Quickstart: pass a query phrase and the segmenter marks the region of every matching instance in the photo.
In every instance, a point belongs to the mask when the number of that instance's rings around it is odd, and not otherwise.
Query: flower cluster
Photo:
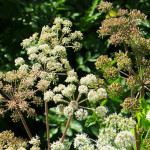
[[[103,2],[99,4],[98,7],[99,12],[106,12],[112,9],[112,3],[108,2]]]
[[[26,150],[27,146],[28,148],[28,144],[27,140],[20,138],[15,137],[14,135],[15,134],[11,132],[13,131],[6,131],[8,130],[1,132],[0,135],[0,149],[13,150]]]
[[[88,109],[88,107],[83,107],[81,104],[86,101],[88,101],[93,104],[98,102],[100,98],[105,99],[107,98],[107,93],[105,89],[103,88],[98,88],[98,81],[95,75],[91,74],[81,78],[79,82],[76,74],[73,69],[72,71],[67,72],[67,78],[71,76],[72,76],[76,77],[77,82],[71,83],[66,86],[67,85],[59,84],[59,85],[54,87],[53,90],[54,91],[46,91],[44,95],[44,100],[48,101],[51,100],[55,102],[56,104],[59,103],[66,103],[67,105],[68,106],[64,106],[64,104],[61,104],[57,105],[56,109],[56,113],[60,115],[64,115],[67,117],[71,117],[69,116],[75,115],[76,119],[80,121],[86,119],[88,115],[88,111],[85,109]],[[107,112],[107,109],[104,107],[102,106],[98,106],[100,107],[95,108],[98,116],[99,116],[103,118]],[[67,83],[66,79],[65,82]],[[78,82],[79,84],[79,85],[77,84]],[[77,96],[77,97],[75,96],[76,94]],[[78,91],[78,95],[77,93]]]
[[[70,145],[71,145],[68,139],[65,139],[63,143],[59,141],[53,142],[51,145],[51,150],[70,150]]]
[[[136,123],[136,122],[131,119],[133,118],[127,118],[123,117],[120,115],[115,114],[111,114],[106,118],[104,120],[105,128],[100,129],[98,139],[96,143],[97,148],[101,150],[107,147],[111,149],[127,149],[133,147],[134,141],[134,136],[130,131],[130,129],[132,129],[135,127]]]

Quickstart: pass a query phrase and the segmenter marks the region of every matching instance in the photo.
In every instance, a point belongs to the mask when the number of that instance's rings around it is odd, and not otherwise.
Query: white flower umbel
[[[149,110],[146,116],[146,118],[149,122],[150,120],[150,110]]]
[[[72,84],[70,84],[60,92],[62,92],[62,96],[63,94],[64,96],[69,98],[73,96],[73,95],[76,90],[76,86]]]
[[[97,91],[99,98],[106,98],[107,97],[107,93],[105,89],[103,88],[99,88]]]
[[[105,117],[107,112],[108,112],[108,109],[107,108],[103,106],[100,106],[96,108],[96,113],[99,117],[104,118]]]
[[[88,100],[91,102],[95,103],[99,100],[98,97],[99,99],[97,92],[94,90],[90,90],[90,92],[88,94]]]
[[[60,94],[57,94],[53,96],[53,101],[56,103],[60,102],[63,98],[64,97]]]
[[[27,71],[29,67],[28,65],[24,64],[25,65],[21,65],[19,68],[19,71]]]
[[[100,148],[107,145],[111,145],[113,141],[116,136],[116,134],[117,134],[115,129],[111,128],[103,128],[99,130],[98,141],[97,139],[96,145],[98,149],[102,149]]]
[[[72,83],[74,82],[78,82],[78,80],[76,76],[68,76],[65,81],[65,82]]]
[[[75,118],[76,116],[77,120],[81,121],[86,119],[88,115],[88,114],[87,110],[80,108],[82,109],[78,109],[75,113]]]
[[[115,144],[120,148],[125,148],[129,149],[132,148],[132,147],[134,143],[134,136],[131,132],[127,131],[120,131],[122,132],[118,133],[115,139]]]
[[[69,116],[73,115],[73,110],[74,112],[73,107],[69,106],[68,106],[64,108],[64,115],[67,117],[71,117]]]
[[[64,105],[62,104],[58,105],[57,104],[56,110],[56,114],[61,115],[65,114],[64,113]]]
[[[82,148],[82,146],[77,149],[79,150],[95,150],[94,145],[92,144],[88,145],[84,145]]]
[[[81,85],[85,85],[89,87],[93,87],[96,83],[97,85],[97,80],[96,76],[92,74],[88,74],[86,77],[82,77],[80,80]]]
[[[101,149],[99,150],[118,150],[118,149],[110,145],[108,145],[101,147]]]
[[[44,99],[45,101],[49,101],[53,99],[54,95],[54,93],[53,92],[49,90],[50,91],[46,91],[44,94]]]
[[[36,46],[32,46],[34,47],[31,47],[27,49],[27,53],[28,55],[33,53],[37,53],[38,52],[38,48]]]
[[[19,57],[16,59],[15,60],[15,66],[20,66],[24,64],[25,62],[23,58]]]
[[[63,143],[62,143],[59,141],[53,142],[51,145],[51,150],[70,150],[70,143],[68,139],[64,139]]]
[[[80,93],[85,93],[85,95],[88,91],[88,87],[84,85],[82,85],[78,87],[79,94]]]
[[[57,142],[53,142],[51,145],[51,150],[65,150],[65,148],[64,144],[59,141],[55,141]]]
[[[54,87],[53,92],[61,92],[65,87],[66,86],[62,84],[58,84],[60,85]]]
[[[74,140],[74,147],[77,148],[87,145],[91,144],[90,143],[90,140],[87,136],[86,134],[77,134]]]
[[[26,148],[22,147],[20,147],[16,150],[26,150]]]
[[[36,134],[36,136],[32,138],[29,142],[31,144],[35,146],[39,146],[40,145],[40,141],[38,136]]]

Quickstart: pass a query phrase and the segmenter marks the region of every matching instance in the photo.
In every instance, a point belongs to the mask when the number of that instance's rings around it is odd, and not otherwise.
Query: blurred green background
[[[97,5],[104,0],[0,0],[0,71],[5,72],[15,69],[14,60],[16,57],[20,56],[27,60],[26,52],[21,48],[20,44],[22,40],[29,37],[35,32],[40,32],[42,27],[45,25],[51,26],[55,18],[56,17],[60,17],[67,18],[73,22],[73,30],[80,30],[84,34],[84,38],[82,42],[83,46],[80,52],[72,53],[68,53],[68,58],[72,66],[77,72],[80,78],[86,74],[95,72],[95,68],[94,63],[96,60],[96,58],[102,54],[107,54],[110,56],[114,54],[116,48],[109,45],[107,37],[103,39],[99,38],[96,32],[101,24],[101,21],[107,17],[107,14],[100,14],[97,9]],[[139,9],[148,16],[148,21],[144,22],[140,25],[142,30],[145,37],[150,37],[150,22],[149,18],[150,14],[150,0],[114,0],[108,2],[113,2],[115,8],[109,13],[115,16],[115,12],[120,8],[135,9]],[[5,118],[0,118],[0,131],[10,129],[15,132],[17,136],[27,137],[23,127],[21,127],[21,122],[15,124],[10,120],[9,115],[10,114],[6,114]],[[43,136],[45,131],[45,127],[44,120],[43,121],[40,115],[37,119],[40,122],[36,122],[33,120],[28,120],[27,122],[33,133],[38,135]],[[43,111],[42,112],[43,108],[41,108],[37,111],[42,115]],[[59,118],[58,122],[61,122],[64,118]],[[94,126],[91,132],[96,132]],[[53,114],[54,110],[51,110],[51,114]],[[75,131],[72,129],[75,133],[80,131]],[[53,130],[54,134],[57,131]],[[80,125],[78,127],[82,128]],[[77,130],[79,128],[74,128]],[[78,124],[77,122],[74,124]]]

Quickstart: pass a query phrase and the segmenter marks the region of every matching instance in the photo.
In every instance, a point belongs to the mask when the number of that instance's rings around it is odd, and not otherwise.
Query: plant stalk
[[[46,101],[45,102],[45,108],[46,120],[46,124],[47,138],[47,142],[48,150],[50,150],[50,140],[49,131],[49,127],[48,114],[48,105]]]
[[[60,141],[62,144],[66,135],[66,133],[67,131],[72,118],[72,115],[71,115],[68,120],[66,125],[65,130]]]
[[[31,141],[32,138],[32,135],[25,120],[19,108],[17,108],[17,110],[19,114],[23,125]]]

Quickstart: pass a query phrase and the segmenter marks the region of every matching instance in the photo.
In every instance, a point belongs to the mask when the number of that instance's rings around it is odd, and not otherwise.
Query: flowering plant
[[[12,116],[13,121],[17,121],[21,120],[30,140],[15,137],[11,131],[3,131],[0,135],[0,148],[10,150],[24,150],[29,148],[31,150],[40,150],[40,140],[38,136],[33,137],[23,115],[27,114],[27,117],[36,117],[36,111],[34,105],[41,106],[44,102],[45,112],[45,118],[47,138],[47,150],[69,150],[74,148],[80,150],[121,150],[142,149],[149,148],[149,142],[148,138],[150,130],[149,126],[150,116],[150,109],[146,99],[145,90],[149,91],[150,72],[148,56],[150,48],[150,40],[142,37],[142,32],[138,26],[140,22],[146,20],[146,15],[137,10],[129,10],[119,9],[117,13],[117,17],[105,19],[98,31],[99,36],[110,35],[110,44],[117,46],[123,44],[124,49],[115,53],[115,58],[110,58],[106,55],[101,55],[97,60],[95,64],[97,71],[95,74],[89,74],[84,77],[79,78],[76,72],[71,67],[67,58],[67,49],[80,50],[82,46],[80,42],[83,38],[83,34],[79,31],[72,32],[71,28],[72,22],[58,18],[55,19],[52,27],[44,26],[40,35],[37,33],[33,34],[29,39],[25,39],[21,44],[27,51],[29,61],[26,65],[24,59],[20,57],[15,60],[15,65],[20,67],[16,70],[11,71],[6,74],[0,73],[0,89],[1,93],[0,98],[0,113],[3,117],[8,110],[12,111]],[[80,122],[85,122],[84,126],[89,128],[93,125],[97,125],[99,131],[95,133],[96,138],[92,138],[83,130],[78,133],[72,141],[66,138],[69,129],[73,120],[77,120]],[[54,122],[49,122],[52,109],[59,119],[60,116],[65,125],[61,138],[57,137],[57,141],[50,141],[51,130],[49,130],[49,124]],[[119,113],[115,112],[111,113],[105,104],[110,100],[115,99],[120,100],[122,95],[130,90],[130,97],[126,97],[125,100],[121,100],[123,109]],[[113,8],[112,3],[104,2],[97,6],[99,11],[108,13]],[[56,107],[49,110],[47,104],[54,101]],[[127,114],[131,116],[129,118]]]

